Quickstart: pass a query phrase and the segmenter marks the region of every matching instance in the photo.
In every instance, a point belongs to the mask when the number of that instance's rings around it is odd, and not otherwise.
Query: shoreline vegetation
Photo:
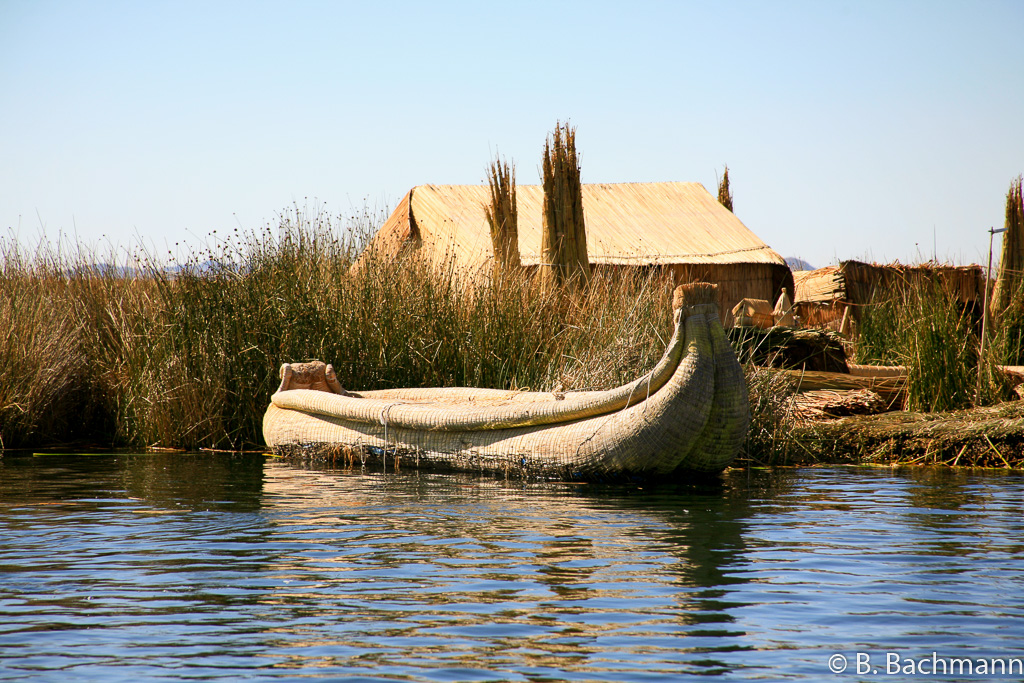
[[[658,272],[597,272],[580,286],[552,288],[513,268],[476,281],[424,263],[413,249],[396,259],[369,258],[355,273],[349,268],[383,218],[368,210],[354,216],[332,216],[324,209],[295,206],[274,225],[217,238],[173,268],[143,250],[121,254],[118,266],[101,266],[95,252],[42,242],[28,253],[12,237],[0,240],[0,319],[7,321],[0,339],[0,450],[44,447],[241,450],[261,447],[261,422],[282,363],[318,359],[332,363],[346,388],[367,390],[408,386],[466,386],[561,391],[611,388],[639,376],[659,359],[671,330],[671,281]],[[995,323],[985,356],[979,356],[978,318],[940,288],[928,286],[889,296],[865,316],[854,353],[857,363],[898,364],[908,368],[906,411],[839,419],[809,420],[798,417],[790,375],[747,364],[753,423],[737,466],[856,462],[1024,468],[1024,406],[994,366],[1019,364],[1024,316],[1005,314]],[[1024,311],[1024,291],[1018,286],[1007,311]]]

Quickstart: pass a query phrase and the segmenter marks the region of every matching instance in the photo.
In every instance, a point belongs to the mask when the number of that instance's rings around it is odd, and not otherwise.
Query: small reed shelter
[[[588,257],[592,271],[607,269],[664,269],[679,283],[701,280],[718,284],[724,324],[731,325],[731,310],[742,298],[776,300],[784,287],[793,290],[792,274],[784,259],[759,238],[699,183],[666,182],[656,183],[583,184],[582,189]],[[355,268],[366,258],[396,258],[402,251],[413,247],[438,264],[454,266],[472,275],[489,275],[494,258],[485,209],[491,199],[487,185],[421,185],[410,190],[372,240]],[[541,185],[516,185],[520,261],[526,269],[536,269],[540,261],[543,191]]]
[[[795,283],[794,312],[800,319],[802,326],[831,329],[844,334],[850,334],[865,308],[879,296],[896,293],[927,282],[936,282],[954,293],[963,304],[975,311],[980,319],[984,297],[984,279],[981,265],[957,266],[933,263],[911,266],[898,263],[878,264],[847,260],[836,266],[830,266],[810,271],[797,271],[793,273]]]

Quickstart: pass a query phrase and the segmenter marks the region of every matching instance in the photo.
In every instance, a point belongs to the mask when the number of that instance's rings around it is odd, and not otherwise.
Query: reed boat
[[[342,388],[331,365],[320,362],[283,364],[280,387],[273,395],[263,423],[264,440],[274,452],[285,457],[344,459],[351,464],[375,464],[390,468],[449,469],[568,479],[609,479],[621,476],[645,478],[724,470],[738,454],[751,419],[744,373],[720,323],[715,284],[696,283],[676,288],[673,298],[675,330],[661,359],[650,372],[627,384],[608,391],[528,392],[473,388],[413,388],[352,392]]]

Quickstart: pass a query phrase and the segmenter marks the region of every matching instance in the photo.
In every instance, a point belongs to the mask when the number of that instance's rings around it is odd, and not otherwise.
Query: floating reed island
[[[794,427],[794,438],[801,443],[800,452],[793,453],[792,463],[847,462],[852,463],[937,465],[1024,469],[1024,402],[1018,400],[985,407],[933,413],[898,411],[874,415],[856,415],[838,419],[798,422]]]
[[[235,233],[168,265],[166,259],[140,249],[103,258],[80,248],[42,243],[26,252],[12,236],[0,243],[0,426],[0,449],[71,445],[79,448],[242,449],[263,448],[266,402],[281,382],[280,365],[329,358],[343,383],[370,392],[422,387],[479,387],[508,394],[587,395],[614,392],[657,366],[674,329],[673,286],[698,279],[719,283],[718,305],[748,297],[751,282],[764,291],[789,290],[774,307],[766,300],[749,310],[720,309],[722,324],[779,316],[813,324],[817,329],[777,329],[731,337],[746,378],[749,426],[732,466],[847,461],[1024,467],[1020,394],[1024,370],[1024,215],[1020,178],[1010,189],[1001,265],[993,287],[979,267],[883,266],[833,268],[828,299],[805,311],[800,290],[804,277],[793,278],[784,262],[707,192],[687,184],[586,186],[565,194],[605,208],[587,212],[601,238],[586,243],[590,273],[542,283],[533,274],[555,250],[523,252],[524,240],[540,245],[542,188],[516,187],[510,167],[501,166],[479,190],[425,186],[411,191],[392,215],[331,216],[321,207],[296,207],[262,230]],[[696,209],[691,214],[729,229],[649,232],[684,248],[694,235],[728,235],[737,254],[765,268],[760,277],[744,263],[710,263],[706,268],[653,256],[636,261],[603,251],[624,235],[622,207],[673,206],[685,200]],[[444,234],[442,216],[453,197],[477,207],[483,238],[491,237],[502,260],[487,278],[466,277],[435,248]],[[664,464],[629,466],[652,474],[669,471]],[[385,452],[392,435],[387,413],[388,437],[370,447]],[[723,246],[698,244],[701,259]],[[869,282],[876,272],[885,272],[883,284]],[[411,442],[413,454],[431,449]],[[656,240],[652,251],[669,252]]]
[[[857,462],[1024,468],[1024,299],[1024,200],[1019,177],[1008,192],[1005,231],[1006,235],[1000,267],[994,284],[980,266],[874,264],[846,261],[836,266],[795,274],[796,300],[785,312],[814,329],[796,330],[771,326],[780,310],[764,302],[744,302],[741,318],[749,327],[730,332],[740,355],[772,374],[772,393],[791,397],[776,401],[776,419],[768,433],[775,446],[766,450],[790,463]]]

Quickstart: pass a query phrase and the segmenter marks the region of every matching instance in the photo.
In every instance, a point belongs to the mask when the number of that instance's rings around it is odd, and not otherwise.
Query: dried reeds
[[[21,272],[7,262],[0,277],[0,320],[4,321],[0,334],[0,447],[15,447],[32,442],[46,442],[53,433],[78,431],[71,429],[80,417],[82,375],[88,362],[83,342],[83,325],[70,310],[54,315],[70,303],[58,275],[45,267],[27,269]]]
[[[485,215],[490,228],[490,233],[494,257],[494,277],[498,282],[519,272],[521,265],[518,241],[518,221],[514,164],[511,168],[507,161],[496,160],[490,166],[488,178],[491,199],[490,204],[485,206]]]
[[[557,123],[553,135],[546,140],[542,162],[544,190],[540,276],[542,282],[547,288],[567,283],[587,282],[590,273],[582,199],[582,188],[575,142],[575,128]]]
[[[725,165],[723,175],[718,184],[718,193],[717,198],[720,203],[731,212],[733,211],[733,195],[730,188],[729,177],[729,170],[727,165]]]
[[[1024,468],[1024,401],[1011,401],[992,406],[952,412],[927,413],[898,411],[875,415],[859,415],[836,420],[804,422],[794,426],[794,437],[821,461],[832,462],[846,461],[897,464],[997,467],[1002,468]]]
[[[1006,199],[1005,218],[1002,251],[998,273],[991,301],[991,310],[997,319],[1009,306],[1014,293],[1024,281],[1024,192],[1022,192],[1022,177],[1018,176],[1011,184]]]
[[[239,448],[259,443],[262,418],[281,363],[317,358],[332,362],[347,388],[369,389],[402,386],[460,386],[607,389],[639,376],[658,359],[671,330],[670,283],[657,278],[599,277],[571,298],[544,292],[526,273],[507,279],[498,287],[438,269],[415,253],[371,259],[357,274],[349,271],[354,254],[350,244],[331,237],[340,228],[319,216],[299,214],[262,231],[217,242],[173,270],[140,257],[126,275],[59,262],[43,270],[8,253],[0,286],[0,313],[10,325],[0,337],[0,437],[8,447],[67,441],[82,436],[83,416],[88,439],[96,445]]]

